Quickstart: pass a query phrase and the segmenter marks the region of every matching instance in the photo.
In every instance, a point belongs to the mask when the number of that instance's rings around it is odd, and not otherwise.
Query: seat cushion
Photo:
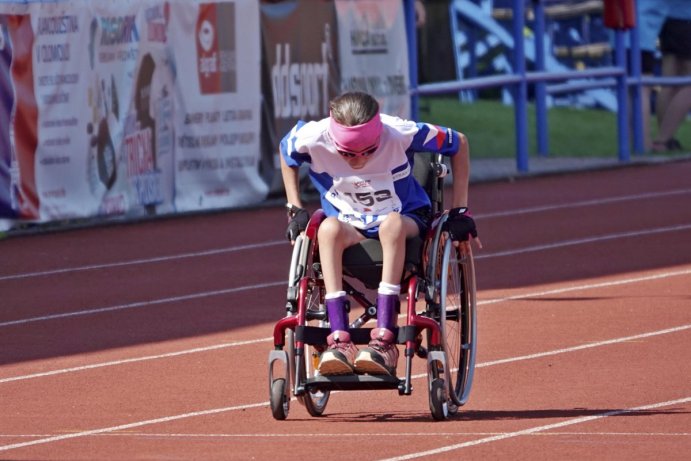
[[[358,279],[368,288],[374,289],[378,287],[381,280],[383,254],[381,245],[378,239],[367,239],[344,250],[343,265],[344,274]],[[420,264],[423,241],[419,236],[406,240],[405,272],[411,272],[415,273]]]

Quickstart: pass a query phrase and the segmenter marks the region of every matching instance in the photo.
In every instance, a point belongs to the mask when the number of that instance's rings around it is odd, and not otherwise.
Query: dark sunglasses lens
[[[377,146],[373,148],[368,150],[364,152],[358,154],[346,151],[340,150],[338,150],[339,154],[342,156],[349,158],[354,158],[359,156],[366,157],[370,156],[377,150]]]

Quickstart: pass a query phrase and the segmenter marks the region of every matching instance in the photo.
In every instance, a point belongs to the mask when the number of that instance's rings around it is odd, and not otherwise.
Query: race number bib
[[[401,202],[394,189],[393,178],[391,174],[380,174],[378,175],[369,175],[365,178],[355,176],[335,178],[332,187],[326,196],[330,203],[340,210],[339,220],[350,223],[356,228],[365,229],[377,226],[390,212],[400,212],[402,207]]]

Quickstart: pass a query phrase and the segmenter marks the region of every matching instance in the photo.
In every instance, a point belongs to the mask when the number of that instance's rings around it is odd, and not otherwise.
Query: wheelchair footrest
[[[330,333],[330,329],[321,327],[303,326],[299,325],[295,328],[296,340],[312,345],[323,345],[327,343],[326,338]],[[401,326],[395,328],[396,340],[397,344],[404,344],[409,340],[414,341],[417,335],[416,327],[410,326]],[[354,343],[359,345],[368,344],[370,340],[370,333],[373,328],[349,328],[351,339]]]
[[[316,390],[322,391],[337,390],[369,390],[392,389],[398,389],[404,381],[398,377],[386,375],[359,375],[354,374],[350,375],[326,376],[319,376],[307,380],[304,385],[305,391]]]

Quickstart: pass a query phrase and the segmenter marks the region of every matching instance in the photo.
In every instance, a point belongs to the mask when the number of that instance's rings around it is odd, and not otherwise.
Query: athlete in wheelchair
[[[412,392],[411,376],[412,358],[416,355],[427,359],[430,408],[435,419],[444,419],[467,401],[474,368],[476,340],[475,283],[470,240],[478,235],[468,208],[469,151],[465,135],[450,129],[380,114],[378,102],[369,94],[351,91],[330,101],[330,117],[309,123],[299,122],[283,139],[280,146],[282,173],[286,192],[289,223],[286,234],[294,246],[288,285],[287,315],[274,326],[274,350],[270,355],[269,379],[272,413],[277,420],[287,418],[291,391],[314,417],[323,413],[331,390],[396,389],[405,396]],[[299,191],[299,165],[310,163],[309,175],[321,198],[321,208],[311,216],[303,207]],[[443,208],[443,179],[447,170],[440,156],[449,156],[453,178],[450,212]],[[371,303],[344,275],[360,281],[368,289],[376,289],[376,303]],[[405,377],[397,377],[398,344],[405,344]],[[397,327],[401,294],[407,295],[406,325]],[[356,320],[349,323],[350,301],[356,301],[364,310]],[[424,293],[425,309],[418,314],[417,298]],[[363,327],[369,320],[377,318],[375,328]],[[420,162],[420,152],[428,152],[429,158]],[[423,332],[427,337],[426,348],[422,343]],[[422,177],[420,182],[415,178],[414,169]]]

